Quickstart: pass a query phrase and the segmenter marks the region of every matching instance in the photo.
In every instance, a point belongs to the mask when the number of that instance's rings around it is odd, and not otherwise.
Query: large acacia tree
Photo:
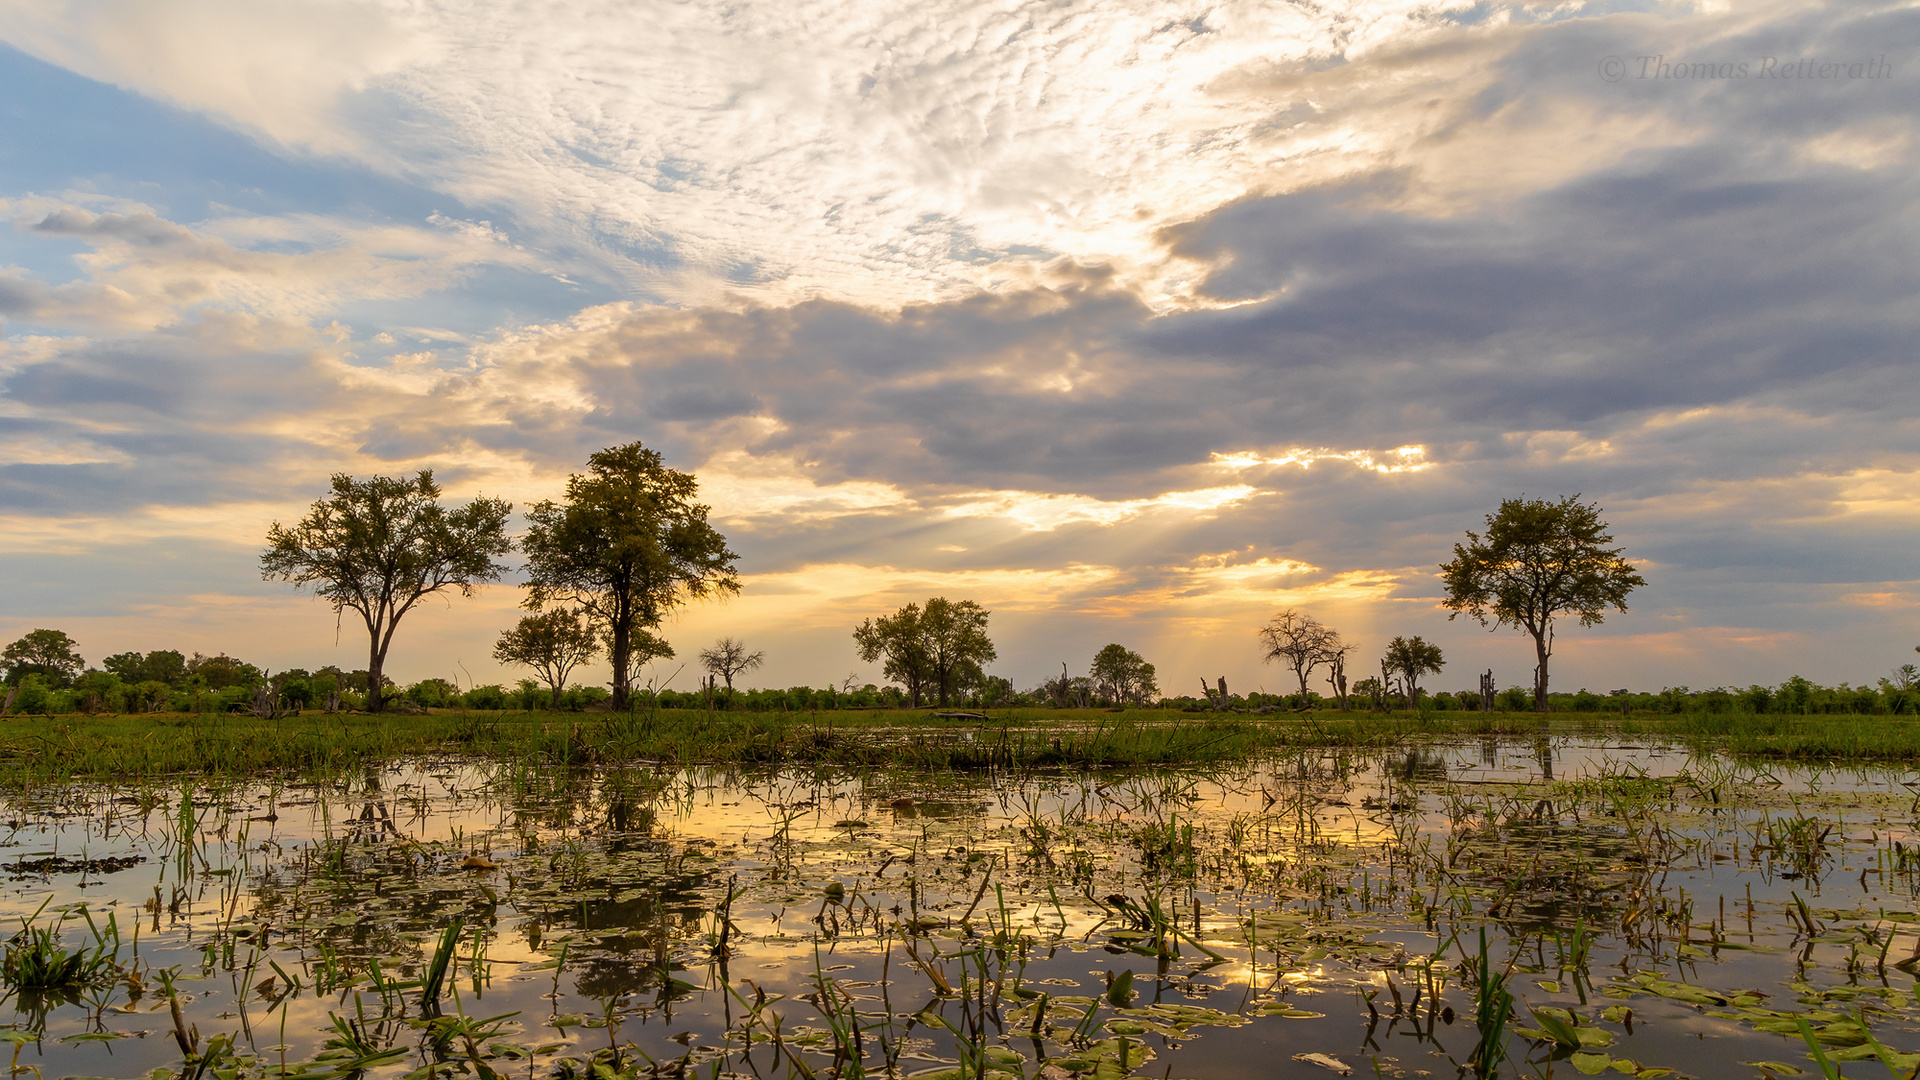
[[[349,608],[361,616],[370,637],[368,712],[384,709],[383,667],[399,620],[427,596],[456,589],[465,597],[480,583],[496,580],[507,568],[492,561],[511,547],[504,529],[512,504],[484,496],[454,510],[443,506],[430,469],[411,478],[375,476],[361,482],[345,474],[333,475],[331,495],[312,504],[309,514],[291,527],[272,524],[261,559],[262,577],[309,586],[332,604],[337,616]]]
[[[628,707],[631,670],[665,645],[646,631],[657,628],[668,613],[691,600],[739,593],[735,554],[708,521],[709,507],[695,501],[697,478],[667,467],[659,454],[636,442],[600,451],[590,456],[586,473],[569,477],[564,502],[540,501],[528,513],[530,528],[521,545],[527,557],[527,607],[536,611],[555,602],[569,602],[590,613],[605,635],[613,676],[612,707]]]
[[[1467,533],[1468,543],[1454,545],[1455,558],[1440,567],[1447,594],[1444,604],[1456,616],[1465,612],[1484,625],[1508,625],[1532,635],[1536,647],[1535,709],[1546,712],[1554,622],[1562,615],[1576,616],[1583,627],[1603,622],[1607,607],[1625,612],[1628,592],[1647,583],[1617,548],[1596,504],[1582,504],[1578,494],[1555,501],[1518,499],[1504,500],[1497,513],[1486,516],[1486,534]]]
[[[918,707],[922,695],[929,689],[936,690],[939,704],[945,706],[956,689],[984,681],[982,666],[997,657],[997,651],[985,631],[990,612],[971,599],[955,602],[936,596],[923,606],[910,603],[891,616],[866,620],[853,631],[860,658],[867,663],[884,657],[884,675],[905,684],[913,705]]]

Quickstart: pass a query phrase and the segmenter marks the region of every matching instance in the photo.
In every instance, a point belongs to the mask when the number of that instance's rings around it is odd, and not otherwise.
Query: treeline
[[[254,710],[263,699],[290,710],[355,711],[366,708],[368,673],[364,670],[290,668],[272,673],[235,657],[168,650],[118,653],[88,667],[70,637],[58,630],[36,630],[7,647],[0,714],[149,713],[205,713]],[[1796,675],[1779,684],[1695,690],[1682,686],[1647,692],[1582,690],[1549,695],[1550,711],[1632,715],[1914,715],[1920,712],[1920,669],[1908,664],[1872,684],[1823,686]],[[1089,676],[1062,674],[1023,691],[1003,677],[989,676],[954,686],[949,705],[973,709],[1147,707],[1194,713],[1221,711],[1266,714],[1341,707],[1337,698],[1316,693],[1231,693],[1221,678],[1202,695],[1148,696],[1139,692],[1152,684],[1152,667],[1116,645],[1102,650]],[[913,707],[912,695],[899,685],[853,684],[850,678],[837,686],[740,689],[705,684],[696,690],[639,692],[636,706],[673,710],[767,713]],[[483,684],[464,689],[448,678],[429,678],[404,686],[382,679],[390,706],[406,711],[457,709],[480,711],[583,711],[607,707],[611,693],[603,686],[569,684],[556,699],[548,685],[526,678],[513,685]],[[1401,712],[1481,711],[1486,705],[1482,690],[1418,692],[1414,706],[1397,689],[1367,678],[1352,686],[1346,705],[1351,710]],[[1493,694],[1493,710],[1514,713],[1535,710],[1534,689],[1515,685]]]

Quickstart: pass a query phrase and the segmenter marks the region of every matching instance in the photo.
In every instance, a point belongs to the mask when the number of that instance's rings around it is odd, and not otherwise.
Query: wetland
[[[1323,738],[1201,752],[1236,734],[1189,724],[1186,763],[1058,764],[1089,731],[1019,732],[1017,747],[985,725],[867,731],[869,752],[834,762],[782,754],[721,764],[563,752],[517,757],[428,749],[315,770],[43,777],[10,785],[0,808],[0,918],[7,922],[5,1035],[14,1073],[53,1077],[673,1077],[802,1080],[875,1076],[1023,1080],[1273,1076],[1910,1076],[1920,1064],[1919,780],[1905,764],[1770,759],[1621,731],[1404,730],[1392,740]]]

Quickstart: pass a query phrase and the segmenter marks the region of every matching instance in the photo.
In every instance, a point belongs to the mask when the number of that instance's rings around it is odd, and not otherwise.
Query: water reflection
[[[1419,1060],[1465,1066],[1475,1047],[1472,945],[1483,928],[1524,1016],[1557,1007],[1604,1034],[1618,1060],[1711,1071],[1693,1036],[1740,1042],[1749,1058],[1780,1059],[1778,1003],[1836,1018],[1920,947],[1906,912],[1920,880],[1910,793],[1886,770],[1769,771],[1665,749],[1573,740],[1490,738],[1379,751],[1313,751],[1211,770],[977,776],[825,771],[630,770],[553,772],[442,761],[377,766],[323,785],[245,784],[41,792],[14,800],[16,878],[0,913],[28,919],[76,902],[141,928],[139,962],[95,995],[11,995],[23,1056],[66,1073],[131,1076],[180,1063],[170,1009],[181,1006],[183,1034],[227,1032],[256,1071],[326,1053],[403,1051],[408,1064],[584,1073],[590,1056],[632,1072],[647,1061],[771,1076],[954,1069],[1060,1080],[1083,1073],[1270,1074],[1277,1055],[1321,1055],[1395,1076]],[[1911,997],[1874,996],[1873,1034],[1896,1048],[1915,1028]],[[470,1049],[458,1025],[513,1013]],[[1867,1045],[1850,1029],[1827,1032],[1838,1048]],[[1515,1043],[1515,1058],[1569,1052]],[[1729,988],[1758,986],[1772,997],[1747,1001]]]

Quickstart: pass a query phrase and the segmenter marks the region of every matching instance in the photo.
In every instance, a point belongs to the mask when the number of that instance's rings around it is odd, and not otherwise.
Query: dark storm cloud
[[[1659,411],[1763,402],[1865,424],[1914,412],[1915,394],[1897,379],[1911,370],[1920,303],[1911,173],[1769,160],[1740,146],[1715,144],[1670,150],[1509,203],[1441,220],[1382,207],[1380,181],[1239,201],[1168,235],[1173,251],[1211,267],[1201,292],[1241,306],[1158,317],[1118,290],[1074,288],[911,308],[895,319],[831,302],[707,316],[683,333],[642,344],[638,327],[622,348],[585,366],[607,429],[637,430],[642,407],[694,449],[702,422],[743,411],[749,398],[784,427],[753,447],[816,462],[824,479],[881,479],[908,487],[1030,488],[1133,498],[1165,489],[1170,472],[1245,447],[1427,445],[1433,458],[1496,461],[1522,453],[1504,433],[1563,428],[1599,438]],[[1788,464],[1738,438],[1726,464],[1765,468]],[[1691,447],[1695,468],[1718,469],[1713,447]],[[1860,395],[1863,381],[1894,392]]]

